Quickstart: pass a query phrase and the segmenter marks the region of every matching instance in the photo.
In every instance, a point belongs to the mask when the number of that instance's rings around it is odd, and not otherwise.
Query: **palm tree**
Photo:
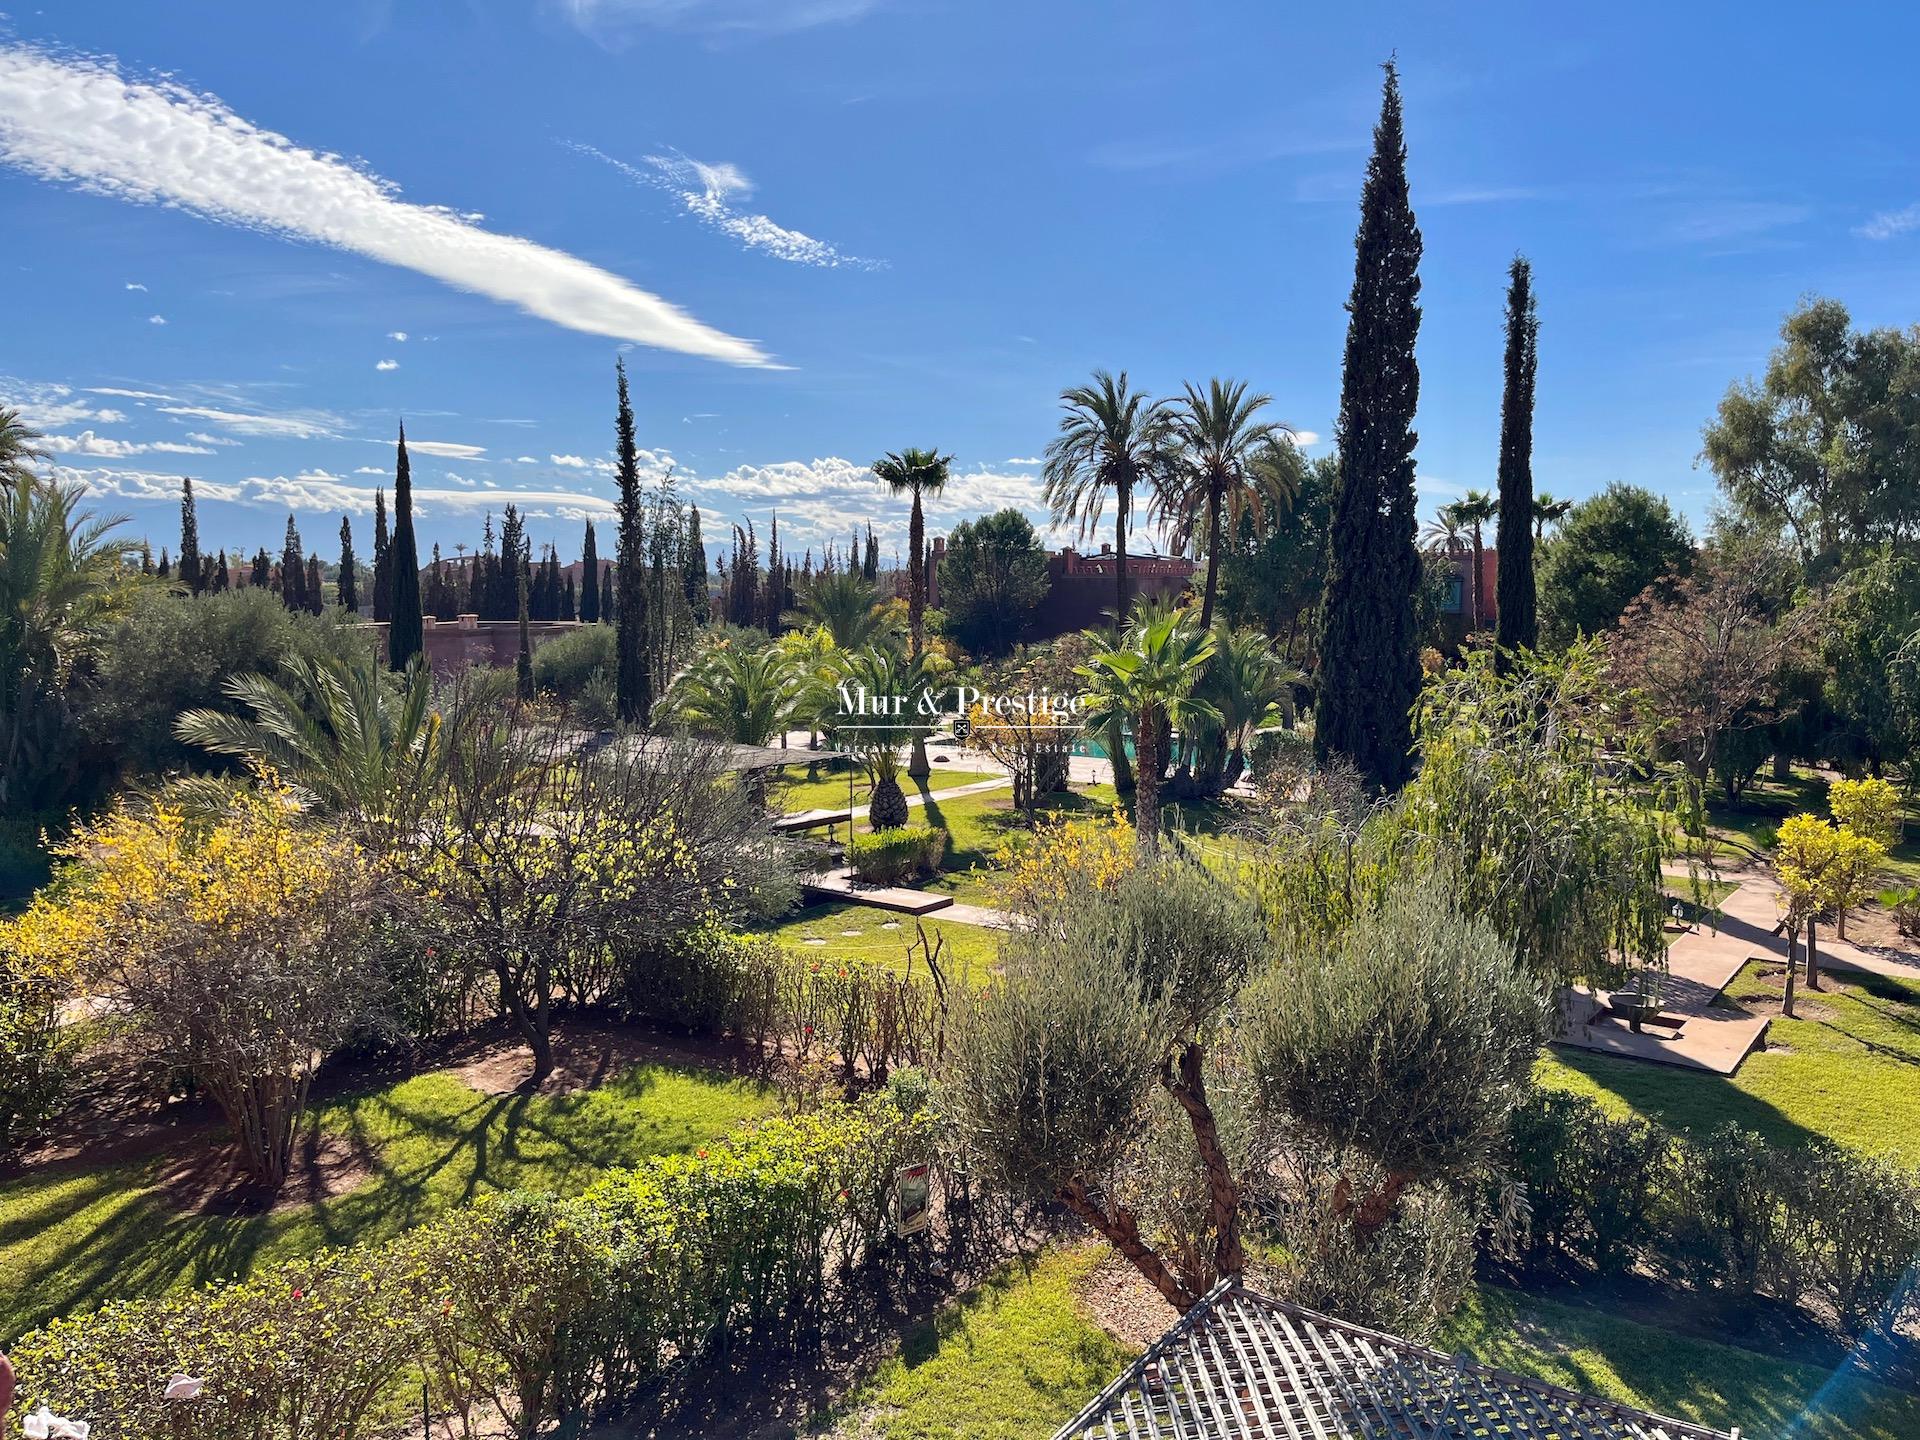
[[[1043,470],[1044,493],[1056,524],[1078,520],[1083,543],[1100,519],[1107,491],[1112,490],[1115,504],[1116,620],[1124,624],[1128,616],[1127,535],[1135,487],[1158,473],[1166,461],[1172,422],[1170,401],[1150,401],[1143,393],[1129,390],[1126,371],[1116,378],[1104,370],[1095,370],[1092,384],[1070,388],[1060,395],[1064,412],[1057,436],[1047,445]]]
[[[881,638],[887,627],[875,587],[857,572],[849,571],[818,575],[812,580],[801,599],[800,610],[806,619],[826,629],[836,649],[847,651],[857,650]]]
[[[1483,610],[1482,579],[1482,564],[1484,549],[1484,526],[1492,521],[1498,514],[1498,501],[1490,492],[1480,489],[1471,489],[1449,507],[1455,521],[1467,535],[1472,553],[1471,596],[1471,629],[1480,629]]]
[[[711,646],[675,679],[665,702],[670,719],[695,733],[744,745],[765,746],[777,735],[784,735],[798,711],[806,686],[806,674],[792,657],[775,644],[753,649],[722,641]]]
[[[1232,787],[1245,771],[1247,745],[1258,728],[1279,722],[1291,714],[1293,687],[1304,678],[1304,673],[1275,654],[1268,636],[1248,627],[1233,632],[1222,621],[1214,626],[1214,653],[1198,693],[1215,707],[1221,716],[1217,743],[1224,748],[1224,768],[1216,778],[1220,789]]]
[[[1251,513],[1257,526],[1265,527],[1269,508],[1279,509],[1292,502],[1297,472],[1279,447],[1291,443],[1291,427],[1254,418],[1272,399],[1264,394],[1249,394],[1246,383],[1215,379],[1204,393],[1190,382],[1171,413],[1171,430],[1179,454],[1162,475],[1159,504],[1171,522],[1171,540],[1176,549],[1205,548],[1207,571],[1200,623],[1203,632],[1211,626],[1217,588],[1222,514],[1237,528],[1243,514]]]
[[[1430,553],[1457,557],[1467,545],[1467,541],[1461,524],[1452,505],[1444,505],[1437,511],[1435,517],[1422,531],[1423,547]]]
[[[1157,848],[1160,791],[1167,760],[1165,741],[1169,729],[1222,724],[1218,708],[1193,694],[1215,649],[1214,635],[1194,625],[1183,611],[1158,603],[1138,608],[1120,646],[1101,651],[1079,673],[1099,685],[1083,719],[1090,730],[1107,731],[1117,716],[1131,721],[1135,744],[1135,802],[1137,841],[1143,852]]]
[[[836,670],[842,694],[859,697],[853,710],[838,702],[823,717],[822,727],[832,748],[858,754],[870,780],[869,823],[874,831],[906,825],[909,808],[898,780],[898,749],[918,741],[926,728],[917,715],[917,702],[928,681],[925,657],[902,653],[892,646],[875,645],[840,657]],[[900,714],[891,713],[894,700],[899,700]]]
[[[1543,491],[1536,494],[1533,500],[1533,516],[1536,540],[1543,539],[1546,528],[1550,525],[1557,526],[1573,508],[1573,501],[1556,497]]]
[[[890,452],[872,465],[872,471],[895,496],[910,492],[912,499],[909,544],[909,608],[910,656],[917,657],[924,653],[923,623],[927,597],[923,504],[923,496],[939,493],[947,483],[952,456],[943,456],[931,449],[909,449],[902,452]],[[914,734],[908,775],[922,778],[930,773],[922,734]]]
[[[174,733],[182,742],[244,760],[256,772],[274,771],[295,787],[311,806],[347,817],[382,847],[398,843],[414,835],[435,793],[444,751],[442,715],[432,707],[432,676],[419,656],[395,677],[370,653],[350,659],[296,657],[285,662],[286,684],[256,673],[231,676],[222,689],[252,712],[252,718],[206,709],[184,711],[175,721]]]
[[[113,610],[130,546],[109,537],[123,519],[79,510],[83,487],[42,481],[27,467],[38,435],[18,423],[17,411],[0,412],[0,811],[32,801],[28,777],[44,750],[58,741],[65,713],[68,678],[93,646]]]

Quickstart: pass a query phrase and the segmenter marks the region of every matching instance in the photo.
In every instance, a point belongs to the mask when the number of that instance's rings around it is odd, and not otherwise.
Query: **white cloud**
[[[1879,241],[1887,240],[1920,228],[1920,204],[1914,204],[1899,210],[1878,213],[1856,228],[1854,233],[1864,238]]]
[[[31,174],[133,202],[174,206],[225,223],[328,244],[477,293],[572,329],[743,365],[770,363],[758,345],[711,328],[667,301],[574,256],[518,238],[484,231],[452,211],[399,200],[394,186],[336,157],[301,148],[284,136],[256,127],[213,98],[168,81],[129,81],[109,62],[60,58],[25,45],[0,46],[0,157]]]
[[[208,421],[237,434],[270,438],[312,439],[334,437],[338,423],[337,418],[318,412],[292,412],[274,415],[245,413],[198,405],[169,405],[157,407],[160,413]]]
[[[410,453],[442,458],[465,460],[477,459],[485,455],[485,447],[459,443],[427,440],[417,440],[409,438],[406,443]]]
[[[188,431],[187,438],[191,441],[207,445],[221,447],[236,447],[243,443],[235,439],[215,436],[204,432]]]
[[[85,455],[106,458],[126,458],[151,453],[209,455],[214,451],[206,446],[168,441],[134,442],[96,435],[92,430],[86,430],[77,435],[48,435],[39,442],[40,447],[52,453]]]
[[[603,42],[617,41],[625,30],[634,26],[726,36],[751,36],[788,33],[817,26],[855,20],[875,9],[881,0],[546,0],[586,33]]]
[[[73,399],[73,390],[67,385],[26,382],[9,378],[0,378],[0,405],[16,409],[27,424],[39,430],[55,430],[79,423],[115,424],[126,420],[125,412],[108,407],[94,407],[86,402]]]
[[[159,314],[154,314],[149,316],[149,324],[157,326],[163,326],[168,323],[165,317]]]
[[[373,466],[357,467],[353,473],[362,475],[383,476],[391,473],[383,467]]]
[[[382,359],[376,363],[375,370],[381,372],[389,372],[399,369],[398,360],[388,359]]]
[[[1007,459],[1004,463],[1011,465],[1026,466],[1038,466],[1044,463],[1043,459],[1039,457],[1016,457]]]
[[[764,214],[741,213],[729,202],[752,195],[753,184],[733,163],[706,163],[678,153],[645,156],[651,171],[620,161],[589,145],[574,145],[577,150],[606,162],[639,184],[662,189],[675,196],[688,213],[747,247],[788,262],[824,268],[879,268],[884,263],[846,254],[827,243],[780,225]]]
[[[125,285],[125,289],[130,292],[145,292],[149,289],[144,283],[128,282]]]
[[[548,461],[553,465],[567,468],[584,469],[589,467],[590,462],[582,456],[568,454],[551,454]]]
[[[140,400],[167,401],[174,399],[171,395],[156,392],[110,387],[86,387],[86,393]]]
[[[403,331],[388,332],[387,338],[396,342],[403,343],[409,339],[408,333]]]

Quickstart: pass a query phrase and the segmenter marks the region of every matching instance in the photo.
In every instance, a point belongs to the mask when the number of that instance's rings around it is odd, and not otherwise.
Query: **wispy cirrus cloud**
[[[30,174],[127,201],[175,207],[227,224],[325,244],[418,273],[574,330],[745,366],[772,363],[759,345],[708,326],[673,304],[569,253],[479,228],[468,215],[401,200],[393,184],[243,119],[217,99],[166,80],[129,80],[110,61],[69,57],[17,44],[0,46],[0,158]]]
[[[337,417],[320,412],[253,413],[235,411],[206,405],[174,404],[154,407],[161,413],[183,418],[204,420],[236,434],[262,438],[302,439],[334,438],[341,424]]]
[[[215,450],[204,445],[171,441],[130,441],[99,435],[89,429],[75,435],[57,434],[45,436],[36,444],[42,449],[52,454],[73,454],[106,458],[128,458],[149,454],[211,455]]]
[[[28,425],[43,431],[54,430],[80,423],[115,424],[127,419],[123,411],[109,407],[97,406],[88,401],[76,398],[74,390],[68,385],[25,381],[0,376],[0,406],[16,409]]]
[[[611,166],[636,183],[672,194],[689,214],[748,248],[787,262],[822,268],[882,269],[884,262],[844,253],[829,243],[781,225],[764,214],[743,212],[733,204],[753,194],[754,184],[735,164],[702,162],[679,152],[645,155],[645,167],[624,162],[590,145],[572,142],[569,147]]]
[[[618,42],[632,29],[645,28],[719,36],[748,37],[786,33],[858,19],[878,7],[881,0],[548,0],[550,7],[558,10],[582,31],[604,43]]]
[[[1855,228],[1853,233],[1863,238],[1878,241],[1888,240],[1920,228],[1920,204],[1913,204],[1898,210],[1877,213]]]

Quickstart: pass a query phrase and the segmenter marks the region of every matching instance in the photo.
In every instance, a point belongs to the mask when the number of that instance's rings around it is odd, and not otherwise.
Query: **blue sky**
[[[1412,194],[1426,240],[1419,467],[1425,505],[1493,479],[1505,265],[1517,249],[1534,259],[1542,318],[1535,475],[1540,488],[1580,497],[1617,478],[1652,486],[1701,520],[1713,485],[1694,465],[1700,427],[1730,380],[1760,369],[1783,312],[1805,293],[1835,294],[1867,325],[1920,321],[1920,162],[1913,153],[1907,70],[1920,27],[1909,7],[1625,5],[1578,13],[1550,6],[1003,5],[938,0],[347,0],[324,5],[64,1],[0,20],[0,261],[8,278],[0,392],[54,434],[59,463],[161,544],[174,540],[179,475],[195,476],[204,546],[274,545],[292,508],[311,547],[332,554],[340,513],[354,514],[364,553],[373,486],[390,482],[394,420],[407,417],[425,542],[476,541],[484,511],[520,502],[534,537],[576,553],[581,516],[609,511],[613,359],[626,355],[650,469],[670,464],[707,515],[768,517],[812,545],[872,520],[891,545],[905,524],[862,473],[882,450],[932,443],[956,455],[956,483],[936,527],[1012,502],[1039,516],[1037,467],[1062,387],[1105,365],[1159,391],[1218,373],[1252,380],[1319,453],[1332,431],[1358,193],[1385,54],[1397,50],[1406,88]]]

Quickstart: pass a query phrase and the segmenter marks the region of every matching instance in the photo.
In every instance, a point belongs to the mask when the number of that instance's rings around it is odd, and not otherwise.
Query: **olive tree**
[[[1210,1095],[1210,1056],[1226,1025],[1231,1002],[1266,946],[1258,907],[1193,860],[1173,855],[1140,862],[1106,889],[1081,876],[1055,894],[1002,945],[1003,981],[975,998],[959,1015],[949,1057],[950,1102],[961,1135],[981,1169],[995,1182],[1029,1199],[1061,1202],[1131,1261],[1169,1302],[1184,1310],[1218,1278],[1244,1266],[1239,1210],[1242,1183]],[[1153,1196],[1142,1181],[1169,1165],[1195,1174],[1205,1212],[1193,1219],[1205,1242],[1185,1245],[1144,1218]],[[1167,1105],[1184,1123],[1170,1132]]]

